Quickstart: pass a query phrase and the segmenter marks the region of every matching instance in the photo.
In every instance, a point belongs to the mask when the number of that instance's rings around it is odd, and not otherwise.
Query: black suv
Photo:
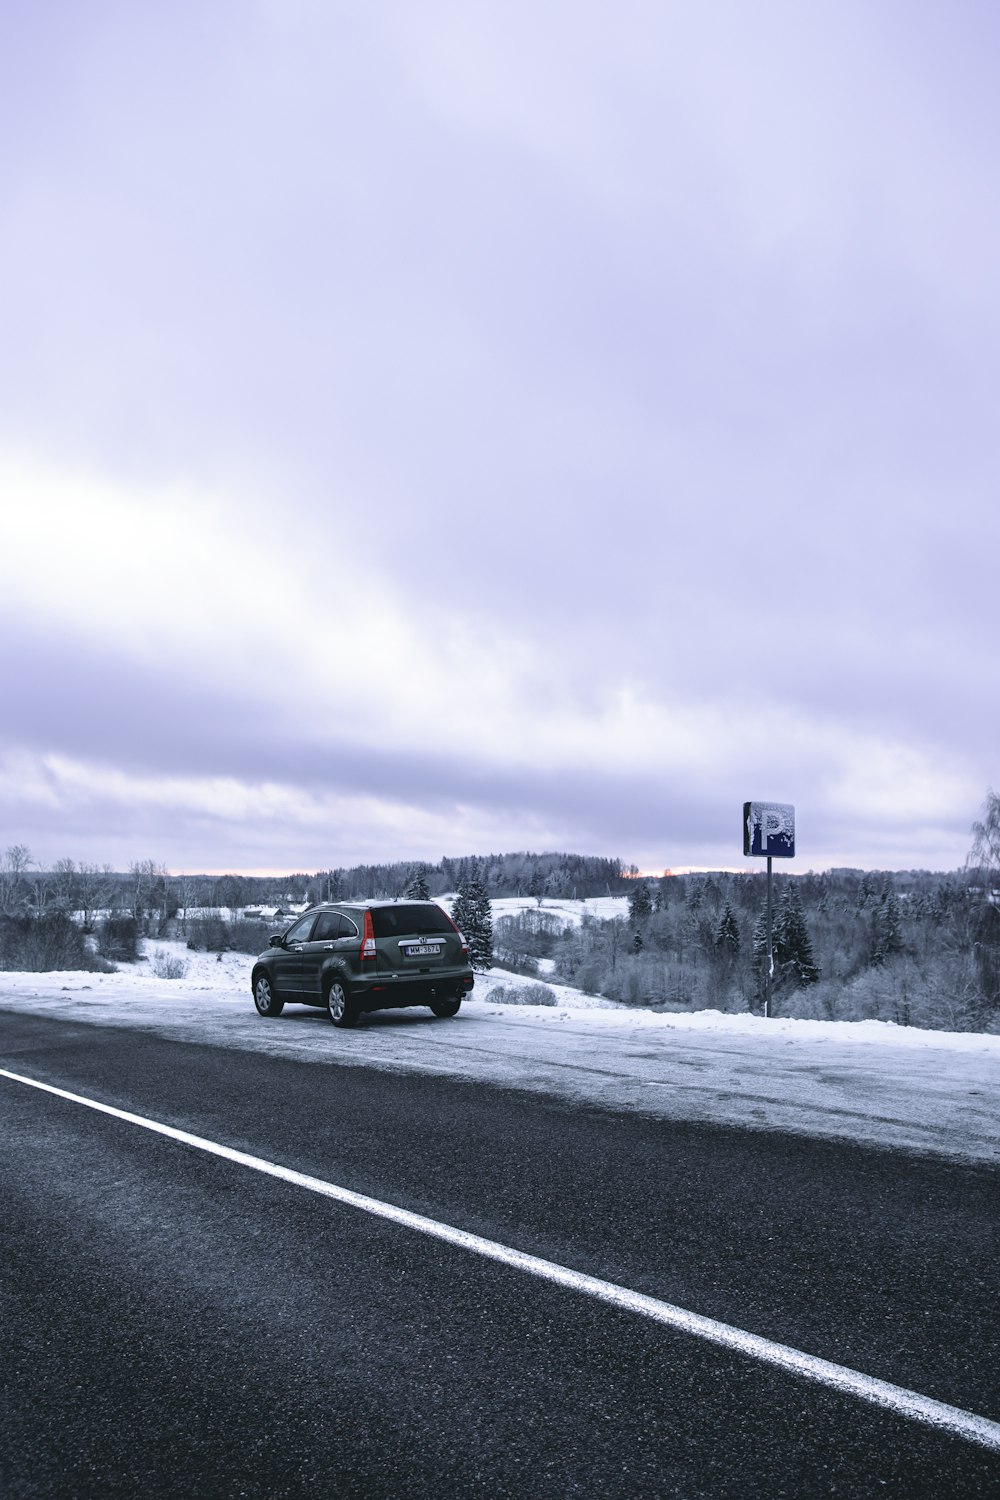
[[[280,1016],[286,1001],[326,1008],[334,1026],[345,1027],[354,1024],[361,1012],[425,1004],[440,1018],[457,1014],[463,996],[473,988],[474,976],[469,960],[468,944],[448,914],[436,902],[404,900],[327,904],[311,909],[280,935],[271,936],[269,949],[255,961],[250,983],[257,1012],[266,1017]]]

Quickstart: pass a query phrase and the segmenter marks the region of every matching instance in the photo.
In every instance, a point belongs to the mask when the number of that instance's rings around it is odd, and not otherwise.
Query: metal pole
[[[768,855],[768,972],[765,979],[765,1016],[771,1016],[771,985],[774,978],[774,944],[772,944],[772,932],[771,915],[772,911],[771,896],[771,855]]]

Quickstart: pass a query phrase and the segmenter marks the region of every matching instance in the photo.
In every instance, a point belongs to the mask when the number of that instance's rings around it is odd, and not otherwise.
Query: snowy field
[[[74,972],[35,974],[0,973],[0,1010],[150,1031],[180,1041],[268,1052],[320,1065],[333,1062],[453,1076],[544,1092],[577,1101],[665,1118],[853,1140],[978,1162],[1000,1163],[1000,1037],[902,1028],[879,1022],[833,1022],[775,1019],[710,1012],[659,1014],[593,999],[567,986],[551,985],[555,1006],[510,1006],[490,1001],[496,986],[521,986],[531,982],[497,969],[477,978],[476,990],[453,1021],[438,1021],[424,1008],[367,1015],[356,1030],[336,1031],[322,1011],[292,1005],[279,1020],[258,1017],[248,991],[252,959],[242,955],[216,956],[190,952],[183,943],[148,940],[143,961],[108,975]],[[173,965],[179,977],[158,977]]]
[[[491,910],[494,921],[503,916],[539,910],[568,924],[579,926],[585,913],[603,920],[627,917],[629,900],[625,895],[584,898],[544,898],[540,906],[536,898],[529,896],[491,898]],[[281,909],[283,916],[275,917],[275,906],[247,905],[237,913],[227,908],[187,908],[187,917],[218,917],[227,922],[239,916],[275,923],[275,931],[290,923],[292,917],[309,909],[307,902],[285,904]],[[434,898],[450,913],[456,898],[456,893],[452,892]],[[110,915],[106,912],[91,914],[96,917]],[[83,913],[76,913],[78,919],[82,919]]]
[[[545,898],[540,905],[535,898],[528,896],[493,898],[490,903],[494,923],[500,916],[515,915],[521,912],[538,910],[563,922],[578,926],[585,914],[604,920],[627,917],[629,899],[625,896],[594,897],[582,899]],[[441,897],[443,903],[450,906],[454,896]]]

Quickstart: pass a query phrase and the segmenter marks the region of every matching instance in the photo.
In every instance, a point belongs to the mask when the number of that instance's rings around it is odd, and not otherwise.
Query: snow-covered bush
[[[159,978],[171,980],[184,978],[187,972],[187,964],[181,959],[161,949],[156,949],[153,954],[151,961],[151,968],[154,975]]]
[[[557,1002],[555,993],[544,984],[529,984],[523,985],[496,986],[489,993],[488,998],[490,1002],[504,1005],[555,1006]]]
[[[81,928],[65,913],[50,912],[40,915],[0,916],[0,970],[25,972],[43,972],[57,970],[82,970],[110,972],[112,966],[94,954]]]
[[[133,916],[113,914],[104,919],[99,925],[97,931],[98,949],[105,958],[118,962],[135,962],[138,957],[139,930],[137,920]]]
[[[981,1006],[972,955],[946,954],[930,955],[920,960],[903,955],[858,976],[843,989],[839,1019],[872,1018],[931,1029],[955,1031],[983,1029]]]
[[[232,947],[229,925],[223,921],[219,914],[196,917],[189,919],[186,925],[187,947],[194,951],[223,952]]]
[[[229,922],[224,921],[219,914],[202,916],[189,919],[187,925],[187,947],[194,951],[221,952],[232,951],[255,955],[266,949],[271,934],[288,924],[279,921],[273,925],[259,920],[239,918]]]

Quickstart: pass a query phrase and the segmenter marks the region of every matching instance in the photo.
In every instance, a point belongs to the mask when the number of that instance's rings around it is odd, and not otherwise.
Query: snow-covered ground
[[[453,1021],[436,1021],[425,1008],[368,1015],[356,1030],[336,1031],[321,1011],[290,1005],[281,1019],[263,1020],[254,1011],[249,990],[251,958],[190,953],[183,944],[150,940],[143,962],[108,975],[84,973],[0,974],[0,1009],[149,1031],[178,1040],[275,1053],[322,1065],[328,1061],[455,1076],[550,1093],[579,1101],[671,1119],[787,1131],[911,1149],[979,1162],[1000,1162],[1000,1037],[902,1029],[885,1023],[788,1020],[710,1012],[659,1014],[595,1000],[565,985],[551,985],[555,1006],[513,1006],[490,1001],[496,986],[519,987],[531,982],[497,969],[478,977],[473,996]],[[157,977],[172,964],[184,971],[180,978]]]
[[[585,913],[606,920],[615,917],[624,918],[628,911],[628,899],[625,895],[584,898],[543,898],[541,905],[534,896],[491,898],[491,908],[494,921],[500,916],[538,910],[557,918],[562,922],[578,926]],[[284,903],[280,908],[283,916],[276,918],[274,905],[248,905],[237,912],[225,907],[215,908],[189,907],[186,914],[190,918],[218,917],[227,922],[242,917],[266,921],[276,920],[278,928],[290,922],[292,918],[308,909],[308,903]],[[434,898],[450,912],[456,898],[455,891]],[[95,917],[109,914],[96,912]]]
[[[524,911],[537,911],[558,918],[561,922],[579,926],[585,914],[604,920],[626,917],[628,910],[628,898],[624,896],[609,896],[580,899],[560,898],[544,898],[540,905],[534,897],[526,896],[493,898],[490,903],[494,923],[500,916],[517,914]],[[453,897],[448,896],[440,899],[447,904],[453,901]]]

